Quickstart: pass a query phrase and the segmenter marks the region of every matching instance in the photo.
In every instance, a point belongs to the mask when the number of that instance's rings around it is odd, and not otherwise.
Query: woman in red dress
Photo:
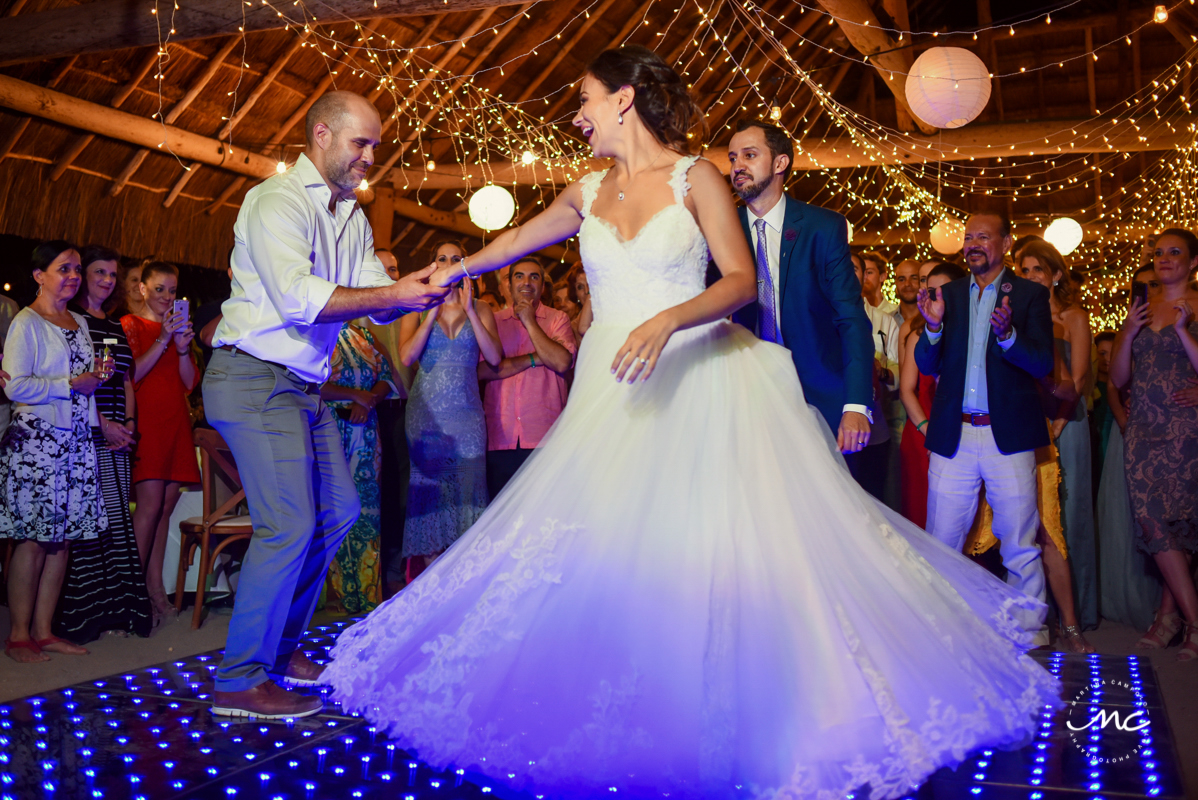
[[[926,527],[927,514],[929,453],[925,446],[925,432],[936,388],[936,377],[919,374],[913,352],[926,323],[920,314],[905,323],[900,332],[900,396],[908,415],[900,444],[901,492],[901,514],[922,528]],[[927,262],[920,271],[921,284],[930,289],[938,289],[945,284],[967,274],[963,268],[947,262]]]
[[[201,481],[194,447],[187,395],[199,384],[200,372],[188,349],[194,334],[186,314],[173,312],[179,273],[173,265],[153,261],[142,269],[140,292],[145,301],[141,311],[120,319],[135,360],[134,379],[138,430],[141,434],[133,460],[132,477],[136,501],[133,526],[157,623],[174,613],[173,605],[167,601],[163,584],[163,565],[168,525],[182,486]]]

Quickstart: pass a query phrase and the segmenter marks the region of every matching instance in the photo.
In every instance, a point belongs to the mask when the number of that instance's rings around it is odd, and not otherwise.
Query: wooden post
[[[372,230],[376,248],[386,248],[390,245],[391,239],[394,215],[394,189],[389,186],[378,186],[373,189],[375,196],[373,202],[366,207],[367,217]]]

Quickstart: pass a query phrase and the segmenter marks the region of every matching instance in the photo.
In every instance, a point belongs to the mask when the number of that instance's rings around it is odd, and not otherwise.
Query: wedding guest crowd
[[[1156,236],[1154,259],[1133,272],[1128,313],[1120,329],[1096,334],[1081,296],[1084,276],[1041,236],[1012,237],[1008,218],[984,211],[967,219],[960,262],[902,260],[892,270],[883,254],[846,251],[835,302],[851,300],[870,338],[850,339],[872,367],[862,404],[827,410],[858,483],[930,534],[982,563],[1031,596],[1050,601],[1055,624],[1036,633],[1035,644],[1093,653],[1084,635],[1104,618],[1146,630],[1139,647],[1180,646],[1178,660],[1198,660],[1198,598],[1190,566],[1198,539],[1198,292],[1198,236],[1174,227]],[[200,482],[188,396],[198,384],[204,359],[196,356],[221,318],[217,302],[192,315],[179,296],[178,268],[152,259],[121,269],[121,255],[108,248],[51,241],[37,247],[31,262],[38,295],[30,307],[14,312],[5,336],[0,384],[11,401],[11,423],[0,439],[0,536],[11,541],[6,580],[13,623],[5,652],[17,662],[46,661],[52,653],[79,655],[99,636],[145,636],[174,613],[161,580],[170,519],[183,487]],[[343,323],[322,395],[336,421],[362,510],[328,570],[326,606],[343,613],[366,613],[403,588],[473,525],[536,449],[567,401],[578,344],[594,321],[586,269],[577,262],[555,283],[541,260],[530,256],[479,282],[463,279],[441,306],[382,325],[363,319]],[[790,158],[774,127],[755,122],[738,125],[732,157],[735,187],[748,206],[746,229],[762,275],[779,282],[788,248],[775,253],[790,216],[818,212],[781,193]],[[765,298],[735,319],[786,346],[793,313],[787,296]],[[461,241],[436,242],[426,260],[441,266],[468,258]],[[375,252],[394,281],[402,270],[392,252]],[[855,413],[869,423],[859,432],[842,424]]]

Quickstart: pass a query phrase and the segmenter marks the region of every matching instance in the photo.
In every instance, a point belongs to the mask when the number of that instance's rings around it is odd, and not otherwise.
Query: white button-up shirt
[[[775,297],[775,329],[781,332],[781,322],[780,318],[782,301],[780,282],[780,262],[782,235],[785,221],[787,196],[783,194],[775,205],[761,217],[757,217],[751,208],[746,207],[750,236],[751,253],[756,264],[757,243],[757,230],[756,221],[762,218],[765,222],[766,249],[767,263]],[[843,412],[854,411],[867,416],[872,416],[866,406],[855,404],[845,404]]]
[[[324,382],[330,374],[329,360],[342,324],[315,322],[338,285],[350,287],[382,287],[394,284],[374,252],[373,235],[365,214],[354,198],[337,200],[334,212],[329,210],[332,192],[308,156],[301,155],[294,167],[261,183],[247,193],[234,227],[235,244],[230,260],[233,273],[231,297],[222,304],[223,318],[214,332],[213,346],[230,345],[263,360],[283,365],[307,381]]]

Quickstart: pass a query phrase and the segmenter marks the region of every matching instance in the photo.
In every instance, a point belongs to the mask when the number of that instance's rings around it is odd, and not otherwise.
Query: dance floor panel
[[[362,798],[405,800],[469,800],[510,795],[503,787],[460,770],[434,771],[385,739],[372,725],[329,702],[321,715],[293,721],[230,720],[211,716],[212,676],[221,655],[218,650],[0,705],[0,800],[157,800],[161,798],[208,798],[226,800],[355,800]],[[1032,654],[1062,680],[1065,709],[1045,712],[1036,739],[1018,751],[980,750],[970,754],[956,770],[942,769],[909,796],[921,800],[1046,800],[1184,796],[1177,755],[1151,662],[1137,657],[1085,656],[1037,651]],[[315,627],[305,638],[303,648],[315,660],[321,660],[347,622]]]

